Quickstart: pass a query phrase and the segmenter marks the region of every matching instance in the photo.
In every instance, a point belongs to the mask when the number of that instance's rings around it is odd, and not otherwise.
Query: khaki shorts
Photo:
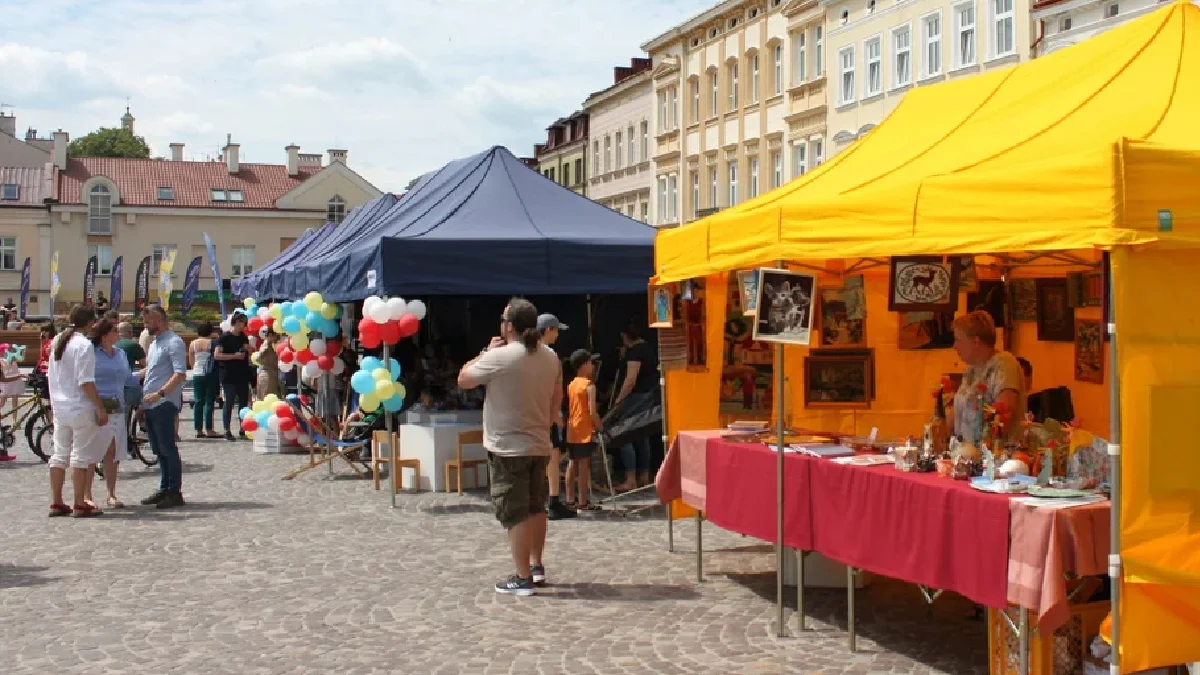
[[[544,513],[549,495],[549,487],[546,475],[549,458],[544,456],[525,456],[513,457],[501,456],[488,452],[488,461],[490,476],[490,492],[497,520],[508,530],[532,516]]]

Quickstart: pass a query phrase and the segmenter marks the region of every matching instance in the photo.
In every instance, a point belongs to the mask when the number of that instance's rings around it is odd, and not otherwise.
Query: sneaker
[[[175,508],[173,507],[183,506],[185,503],[180,492],[176,491],[165,493],[165,496],[156,504],[156,508],[160,509]]]
[[[531,596],[535,594],[536,590],[532,581],[528,579],[524,579],[514,575],[505,580],[500,582],[495,585],[496,593],[520,596]]]
[[[141,505],[155,505],[162,501],[167,496],[167,492],[162,490],[158,490],[150,496],[141,500]]]
[[[538,564],[531,566],[531,571],[532,581],[535,586],[546,586],[546,574],[544,565]]]
[[[6,454],[0,454],[0,461],[13,461],[17,460],[17,456],[13,455],[5,453]]]
[[[577,512],[571,509],[561,502],[556,500],[551,502],[547,510],[548,518],[554,520],[573,518],[577,516]]]
[[[232,441],[231,442],[236,440],[232,433],[227,431],[223,436],[224,440],[228,441]]]

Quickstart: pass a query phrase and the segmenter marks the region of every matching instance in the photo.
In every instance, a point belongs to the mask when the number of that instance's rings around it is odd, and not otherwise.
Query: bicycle
[[[16,445],[15,429],[23,427],[25,438],[32,452],[43,462],[48,462],[51,454],[42,450],[42,441],[45,431],[52,428],[53,417],[48,395],[48,380],[44,374],[35,371],[28,376],[28,387],[32,394],[17,404],[16,409],[0,413],[0,444],[6,453]],[[8,420],[12,420],[12,424],[7,424]]]

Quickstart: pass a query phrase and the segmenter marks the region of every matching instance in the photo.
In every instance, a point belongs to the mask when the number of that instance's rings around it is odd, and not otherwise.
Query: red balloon
[[[302,404],[304,405],[308,405],[310,404],[310,400],[307,394],[301,394],[299,397]]]
[[[341,341],[336,339],[334,340],[328,340],[326,344],[326,356],[335,357],[339,355],[343,347]]]
[[[379,324],[375,323],[370,317],[365,317],[359,322],[358,326],[360,339],[366,340],[368,337],[373,336],[378,337],[379,333]]]
[[[254,432],[258,427],[257,423],[252,417],[248,417],[241,421],[241,427],[242,431],[249,432]]]
[[[383,324],[379,324],[379,329],[380,339],[387,344],[395,344],[401,337],[399,330],[397,321],[389,321]]]
[[[294,418],[295,415],[294,410],[290,404],[286,402],[280,401],[274,405],[274,413],[282,419],[286,417],[290,418]]]
[[[297,427],[297,422],[294,418],[286,417],[280,417],[279,422],[279,430],[282,432],[286,432]]]
[[[360,334],[360,341],[363,346],[368,349],[373,349],[378,348],[381,344],[381,337],[377,334],[370,335]]]
[[[411,314],[405,314],[397,320],[400,337],[408,337],[413,335],[418,331],[419,325],[419,321],[415,315]]]
[[[331,371],[334,364],[333,358],[327,355],[322,355],[316,358],[319,369],[326,371]]]
[[[283,363],[292,363],[295,359],[295,352],[288,348],[284,348],[279,351],[279,361]]]
[[[248,330],[252,333],[258,333],[264,325],[263,320],[257,317],[249,319],[247,326]]]
[[[314,356],[308,348],[306,348],[301,350],[296,353],[296,359],[299,363],[303,364],[307,364],[315,358]]]
[[[262,319],[264,325],[269,328],[272,328],[275,321],[274,316],[268,316],[264,319]]]

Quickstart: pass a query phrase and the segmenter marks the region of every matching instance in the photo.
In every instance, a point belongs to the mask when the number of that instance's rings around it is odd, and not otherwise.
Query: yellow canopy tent
[[[910,92],[894,113],[870,134],[811,173],[761,197],[682,228],[660,232],[656,245],[656,283],[707,277],[710,294],[721,294],[731,271],[786,262],[864,259],[916,254],[1013,254],[1047,251],[1111,250],[1116,354],[1113,436],[1121,440],[1120,483],[1113,497],[1121,523],[1114,533],[1123,566],[1119,612],[1121,668],[1128,672],[1200,659],[1200,453],[1195,452],[1193,421],[1200,402],[1200,256],[1200,8],[1182,0],[1069,49],[1018,66]],[[671,405],[682,385],[715,391],[718,376],[668,372],[668,422],[672,431],[716,423],[716,405]],[[708,322],[708,343],[721,343],[721,326]]]

